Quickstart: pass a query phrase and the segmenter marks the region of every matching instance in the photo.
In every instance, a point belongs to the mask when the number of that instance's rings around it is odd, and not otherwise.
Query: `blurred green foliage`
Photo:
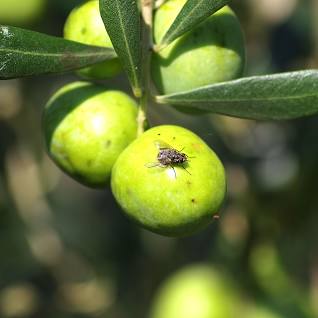
[[[57,88],[76,79],[74,75],[64,75],[0,82],[0,317],[63,318],[91,318],[95,317],[130,318],[146,318],[159,286],[169,275],[191,263],[203,262],[209,266],[222,268],[237,287],[243,304],[251,309],[248,317],[273,317],[306,318],[318,317],[318,204],[317,185],[318,171],[317,130],[318,118],[314,117],[285,122],[258,122],[205,115],[193,117],[170,110],[153,107],[150,117],[151,125],[167,123],[182,125],[196,132],[213,147],[225,164],[228,177],[228,199],[216,221],[205,231],[189,238],[177,239],[166,238],[143,230],[124,217],[115,202],[108,188],[98,192],[83,187],[59,171],[45,154],[41,125],[42,110],[47,100]],[[315,1],[303,0],[248,0],[233,2],[232,6],[240,17],[246,36],[248,75],[316,67],[318,63],[318,9]],[[70,0],[47,0],[41,16],[17,22],[9,16],[0,16],[0,23],[21,24],[31,29],[55,35],[61,35],[65,18],[71,9],[82,1]],[[129,90],[128,80],[123,76],[103,82],[108,87]],[[11,5],[11,1],[0,0],[1,4]]]

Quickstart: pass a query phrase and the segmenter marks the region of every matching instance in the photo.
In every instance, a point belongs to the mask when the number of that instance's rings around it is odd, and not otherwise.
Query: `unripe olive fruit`
[[[151,128],[129,145],[120,155],[113,168],[111,182],[113,194],[126,214],[142,226],[156,233],[171,236],[183,236],[191,234],[204,227],[213,220],[213,216],[218,212],[225,195],[226,185],[224,168],[217,156],[202,139],[187,129],[178,126],[164,125]],[[158,154],[165,147],[169,150],[173,149],[184,156],[186,160],[183,164],[165,165],[159,165]]]
[[[112,48],[113,47],[102,20],[99,9],[99,0],[91,0],[73,9],[66,20],[64,28],[64,37],[67,39],[91,45],[108,47]],[[82,76],[87,78],[100,79],[111,77],[120,73],[122,69],[118,58],[114,58],[114,59],[99,63],[92,66],[81,69],[78,73]]]
[[[227,279],[222,272],[206,264],[198,264],[194,265],[190,265],[180,270],[167,279],[159,289],[154,298],[153,305],[151,309],[150,318],[234,318],[241,317],[239,308],[240,302],[237,290],[232,282]]]
[[[48,153],[55,163],[68,174],[83,184],[93,187],[102,187],[106,185],[113,165],[119,155],[129,143],[136,138],[137,130],[136,118],[137,114],[137,105],[129,96],[122,92],[111,90],[107,91],[104,87],[85,82],[77,82],[66,85],[56,92],[46,105],[43,116],[43,128]]]
[[[180,37],[161,51],[152,55],[152,77],[160,94],[168,94],[189,90],[215,83],[234,79],[242,75],[245,59],[244,40],[239,21],[231,9],[227,6],[225,6],[193,29]],[[167,0],[156,12],[154,18],[154,38],[156,43],[159,43],[186,2],[186,0]]]
[[[0,24],[26,25],[33,22],[39,18],[42,14],[47,4],[47,0],[0,0]]]

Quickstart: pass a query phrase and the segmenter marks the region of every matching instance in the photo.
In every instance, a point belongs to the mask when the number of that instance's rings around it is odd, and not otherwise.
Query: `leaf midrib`
[[[11,53],[15,53],[23,55],[27,55],[40,56],[55,57],[62,56],[67,52],[59,53],[44,53],[42,52],[40,53],[36,51],[24,51],[13,49],[7,50],[9,49],[1,49],[0,47],[0,52]],[[72,53],[75,55],[80,57],[89,56],[105,56],[105,53]]]
[[[123,35],[124,42],[126,47],[126,51],[128,55],[128,59],[131,66],[134,82],[134,83],[136,87],[138,82],[136,74],[134,71],[134,64],[130,49],[126,35],[124,26],[123,19],[121,12],[120,7],[118,0],[115,0],[115,4],[116,3],[120,26],[123,31],[122,33]]]
[[[231,102],[236,102],[257,101],[262,101],[267,100],[265,101],[281,100],[294,99],[298,99],[306,97],[313,97],[317,96],[318,98],[318,93],[316,94],[300,95],[289,97],[280,96],[282,97],[261,98],[256,98],[236,99],[218,99],[210,100],[204,99],[206,100],[191,99],[187,98],[186,100],[177,99],[165,98],[161,98],[160,96],[156,98],[157,102],[164,101],[170,102],[174,101],[181,102],[185,104],[190,103],[214,103],[218,102],[223,103]]]

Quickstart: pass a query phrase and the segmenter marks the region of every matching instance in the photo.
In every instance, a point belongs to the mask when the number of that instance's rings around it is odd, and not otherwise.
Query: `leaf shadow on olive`
[[[243,69],[245,60],[245,53],[242,44],[243,40],[242,37],[238,36],[238,32],[229,32],[229,30],[237,30],[240,26],[236,17],[229,13],[224,13],[221,15],[213,15],[193,29],[178,39],[171,45],[174,45],[171,51],[167,57],[164,57],[154,54],[152,60],[152,72],[158,74],[157,81],[157,88],[162,94],[164,86],[161,68],[167,67],[179,57],[184,54],[192,50],[200,49],[208,46],[225,47],[232,51],[242,58],[242,65],[241,69],[237,71],[237,76],[239,76],[243,73]],[[193,65],[193,71],[196,66],[197,65]],[[182,74],[180,74],[180,78],[182,78]],[[206,65],[208,70],[209,65]]]
[[[105,87],[90,83],[89,83],[78,86],[75,86],[69,89],[65,92],[61,92],[54,99],[49,101],[49,107],[46,107],[43,114],[42,121],[43,130],[45,131],[45,137],[46,147],[50,149],[51,144],[54,133],[58,127],[67,116],[78,107],[86,100],[104,91],[105,91]]]

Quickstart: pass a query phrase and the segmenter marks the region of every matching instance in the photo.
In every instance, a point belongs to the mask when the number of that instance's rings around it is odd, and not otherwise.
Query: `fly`
[[[158,139],[155,143],[155,144],[158,149],[157,160],[157,162],[149,163],[145,165],[146,167],[150,168],[155,167],[159,167],[164,168],[168,167],[172,168],[176,179],[176,172],[174,166],[175,165],[179,165],[186,171],[191,175],[191,173],[185,168],[183,164],[187,164],[189,156],[181,151],[184,149],[180,150],[180,151],[174,148],[163,141],[159,140]]]

